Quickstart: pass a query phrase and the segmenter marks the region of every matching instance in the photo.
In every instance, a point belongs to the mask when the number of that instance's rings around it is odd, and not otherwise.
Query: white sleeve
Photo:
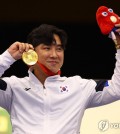
[[[11,65],[16,61],[10,54],[7,50],[2,54],[0,56],[0,78],[4,73],[10,66]]]
[[[115,101],[120,100],[120,49],[118,49],[116,55],[116,62],[115,66],[114,73],[112,76],[111,80],[109,80],[107,85],[105,85],[102,91],[98,91],[97,93],[94,89],[90,97],[90,102],[88,106],[88,107],[92,107],[104,105]]]

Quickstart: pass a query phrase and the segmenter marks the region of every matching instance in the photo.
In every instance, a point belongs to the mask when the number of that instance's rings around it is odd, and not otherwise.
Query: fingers
[[[32,45],[27,43],[16,42],[16,44],[21,54],[22,53],[25,51],[28,51],[30,49],[34,49]]]
[[[12,44],[8,49],[8,51],[14,59],[20,59],[22,56],[23,52],[28,51],[30,49],[34,49],[32,45],[27,43],[16,42]]]
[[[115,24],[115,27],[117,27],[117,30],[114,30],[118,33],[120,33],[120,22],[119,24]]]
[[[120,28],[120,22],[119,24],[115,24],[115,28],[116,27]]]

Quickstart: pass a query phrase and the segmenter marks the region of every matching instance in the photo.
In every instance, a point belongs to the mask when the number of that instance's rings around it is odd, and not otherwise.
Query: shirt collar
[[[29,68],[28,72],[30,81],[36,83],[36,84],[40,84],[41,83],[33,73],[32,70],[32,68]],[[58,81],[63,81],[68,77],[62,77],[59,75],[52,75],[54,76],[50,76],[46,78],[47,80]]]

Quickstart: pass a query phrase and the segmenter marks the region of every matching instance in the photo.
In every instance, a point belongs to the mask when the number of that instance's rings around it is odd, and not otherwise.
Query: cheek
[[[59,58],[63,64],[64,58],[64,54],[63,54],[59,56]]]
[[[39,50],[38,55],[39,60],[43,60],[47,58],[48,56],[45,52],[41,51],[40,52]]]
[[[45,61],[45,56],[44,56],[41,54],[39,54],[38,57],[38,61],[42,63]]]

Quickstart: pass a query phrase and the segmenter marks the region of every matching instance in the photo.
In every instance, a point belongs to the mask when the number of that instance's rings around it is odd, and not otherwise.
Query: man
[[[104,105],[120,99],[120,36],[117,32],[120,32],[120,24],[117,24],[118,30],[116,30],[116,34],[117,42],[118,42],[117,46],[116,61],[117,59],[116,65],[112,79],[108,81],[104,81],[97,85],[94,80],[83,79],[79,76],[67,77],[60,77],[60,68],[62,67],[64,59],[64,53],[65,47],[67,43],[67,34],[62,30],[56,27],[51,25],[44,24],[36,28],[28,35],[28,39],[27,43],[16,42],[11,45],[0,57],[0,72],[1,76],[16,60],[21,59],[23,52],[27,51],[30,49],[34,49],[38,55],[38,62],[30,67],[28,71],[29,75],[23,78],[18,78],[15,76],[1,78],[0,83],[0,106],[4,108],[9,112],[11,119],[13,130],[13,134],[79,134],[80,126],[82,118],[84,114],[85,109],[92,107]]]

